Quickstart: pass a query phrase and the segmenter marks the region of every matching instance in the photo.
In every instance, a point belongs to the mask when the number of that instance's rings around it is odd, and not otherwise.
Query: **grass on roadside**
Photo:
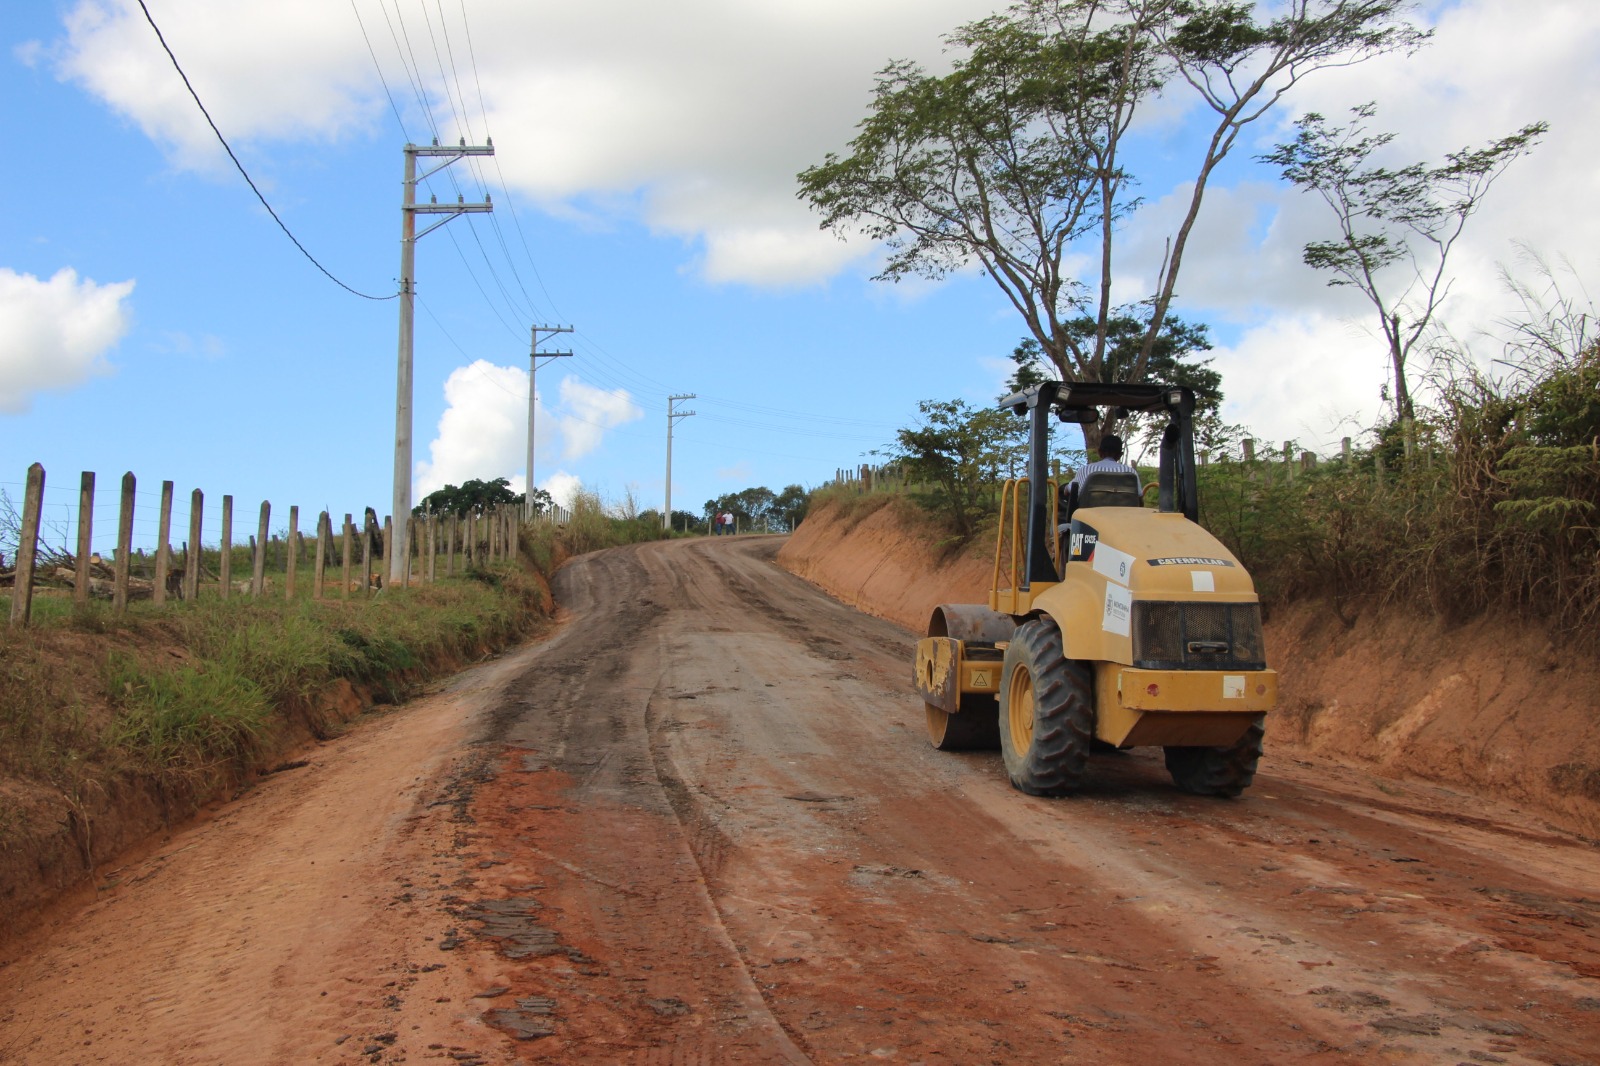
[[[370,600],[203,598],[196,602],[135,603],[121,616],[99,602],[74,611],[70,604],[34,612],[34,625],[0,635],[0,778],[29,781],[69,793],[83,791],[84,782],[130,776],[158,782],[165,795],[197,801],[224,779],[251,771],[259,759],[273,754],[277,734],[295,720],[321,732],[313,706],[319,694],[340,679],[362,687],[379,703],[400,700],[432,671],[468,662],[529,632],[549,608],[541,581],[521,567],[504,564],[418,587],[389,589]]]

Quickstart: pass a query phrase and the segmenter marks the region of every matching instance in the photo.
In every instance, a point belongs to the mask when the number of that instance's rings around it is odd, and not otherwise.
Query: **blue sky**
[[[460,218],[418,242],[415,364],[415,494],[472,477],[524,478],[528,327],[575,324],[546,346],[576,353],[541,369],[537,482],[562,494],[578,481],[616,503],[662,504],[668,394],[695,393],[673,442],[673,506],[697,511],[709,497],[755,485],[818,484],[891,439],[924,399],[992,400],[1023,327],[992,282],[970,275],[899,287],[871,281],[875,250],[822,235],[794,196],[794,173],[844,145],[864,112],[874,71],[893,56],[939,64],[939,35],[993,7],[963,0],[568,5],[510,0],[223,3],[216,0],[146,0],[203,101],[280,217],[326,268],[358,291],[389,295],[397,276],[402,144],[493,135],[496,159],[433,179],[440,200],[495,198],[494,219]],[[210,530],[223,492],[244,508],[387,512],[392,486],[397,307],[344,292],[301,257],[232,168],[132,0],[63,0],[14,6],[0,31],[0,110],[13,156],[0,181],[9,210],[0,215],[0,485],[16,500],[28,462],[45,464],[57,520],[74,497],[80,469],[100,475],[96,544],[109,546],[116,511],[109,491],[126,469],[140,477],[142,530],[162,479],[207,492]],[[1250,161],[1304,109],[1335,113],[1371,98],[1409,158],[1429,158],[1545,118],[1552,135],[1496,188],[1459,253],[1451,329],[1493,355],[1495,322],[1512,309],[1496,270],[1517,260],[1516,240],[1593,274],[1597,213],[1563,207],[1596,202],[1600,8],[1585,2],[1471,0],[1419,12],[1438,32],[1426,52],[1313,76],[1219,175],[1180,286],[1181,313],[1212,325],[1231,418],[1265,438],[1325,449],[1376,419],[1384,360],[1355,303],[1299,264],[1299,247],[1324,225],[1317,208]],[[1141,130],[1147,209],[1130,224],[1123,262],[1132,286],[1150,269],[1186,176],[1179,168],[1196,117],[1170,105]]]

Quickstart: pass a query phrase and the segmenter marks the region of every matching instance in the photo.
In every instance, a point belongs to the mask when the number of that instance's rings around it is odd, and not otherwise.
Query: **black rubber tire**
[[[1092,674],[1087,664],[1065,659],[1061,633],[1052,619],[1041,618],[1022,624],[1013,634],[1003,660],[997,719],[1003,760],[1012,785],[1027,794],[1042,796],[1064,795],[1082,787],[1087,775],[1087,760],[1094,733]]]
[[[999,747],[998,719],[995,713],[995,700],[989,697],[968,695],[963,697],[960,713],[950,714],[930,704],[925,704],[926,722],[929,740],[933,747],[941,751],[994,750]]]
[[[1234,745],[1227,747],[1164,747],[1166,766],[1175,784],[1180,790],[1191,794],[1231,798],[1239,796],[1251,784],[1263,751],[1264,723],[1258,718]]]

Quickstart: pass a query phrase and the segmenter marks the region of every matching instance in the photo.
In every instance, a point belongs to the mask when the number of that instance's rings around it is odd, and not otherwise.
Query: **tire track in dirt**
[[[1380,856],[1410,847],[1409,837],[1371,815],[1341,810],[1348,788],[1307,794],[1269,771],[1259,788],[1274,801],[1216,804],[1175,794],[1158,767],[1142,756],[1099,759],[1095,787],[1066,802],[1035,801],[1007,790],[990,755],[951,757],[926,750],[904,678],[908,634],[820,598],[798,580],[769,568],[771,543],[728,540],[638,548],[665,611],[654,625],[656,685],[643,709],[658,778],[714,903],[771,1010],[819,1062],[870,1049],[907,1060],[1049,1062],[1072,1052],[1122,1062],[1129,1046],[1194,1062],[1346,1061],[1359,1055],[1406,1063],[1477,1054],[1512,1062],[1585,1060],[1596,1035],[1574,970],[1553,949],[1531,967],[1508,952],[1408,959],[1394,948],[1432,923],[1439,943],[1459,946],[1477,912],[1414,892]],[[1504,980],[1557,996],[1537,1025],[1519,1019]],[[1431,814],[1407,800],[1398,805],[1432,826]]]
[[[643,544],[575,559],[554,583],[567,620],[557,634],[361,730],[129,867],[121,884],[0,969],[0,1062],[393,1063],[826,1063],[867,1056],[903,1063],[1447,1063],[1570,1064],[1600,1062],[1600,862],[1594,846],[1462,794],[1372,779],[1351,768],[1267,757],[1254,789],[1235,803],[1177,794],[1155,755],[1096,756],[1091,786],[1068,800],[1041,800],[1011,791],[993,754],[931,751],[907,677],[911,634],[843,607],[770,563],[777,540],[745,537]]]

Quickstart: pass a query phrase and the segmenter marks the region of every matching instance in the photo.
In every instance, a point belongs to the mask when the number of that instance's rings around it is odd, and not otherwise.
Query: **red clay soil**
[[[1313,602],[1272,610],[1265,620],[1269,663],[1280,672],[1280,710],[1268,719],[1269,748],[1354,761],[1385,777],[1414,779],[1461,787],[1528,808],[1568,830],[1600,839],[1600,665],[1558,645],[1536,627],[1486,618],[1453,627],[1435,618],[1368,610],[1348,628],[1327,607]],[[992,578],[992,554],[949,555],[916,530],[896,506],[883,506],[858,522],[829,508],[809,517],[780,553],[781,564],[850,604],[922,634],[933,607],[940,603],[985,603]]]
[[[27,942],[0,949],[0,1063],[839,1063],[862,1060],[935,1064],[1593,1063],[1600,1060],[1600,859],[1593,845],[1473,795],[1273,751],[1244,799],[1220,802],[1180,794],[1150,754],[1096,756],[1089,788],[1062,801],[1024,797],[1005,782],[997,754],[932,751],[908,676],[912,632],[845,607],[774,564],[781,539],[749,536],[650,543],[580,557],[556,575],[564,622],[552,637],[461,675],[451,686],[305,753],[306,766],[273,775],[239,801],[102,874],[94,902],[57,908]]]

